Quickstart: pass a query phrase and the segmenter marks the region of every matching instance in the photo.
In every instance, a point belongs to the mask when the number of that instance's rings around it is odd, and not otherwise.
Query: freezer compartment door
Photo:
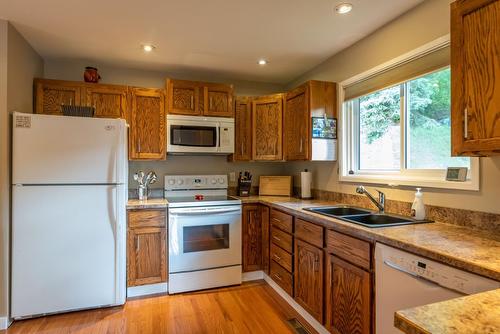
[[[123,304],[125,300],[126,278],[125,248],[126,242],[124,187],[114,186],[13,186],[12,262],[12,311],[11,316],[15,318],[111,305]]]
[[[13,120],[13,184],[95,184],[126,183],[127,145],[125,120],[26,114],[20,113],[14,113]]]

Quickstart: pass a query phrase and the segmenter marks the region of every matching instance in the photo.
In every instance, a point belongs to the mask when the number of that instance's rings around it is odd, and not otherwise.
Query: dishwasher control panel
[[[380,251],[376,253],[380,258],[375,259],[378,261],[383,261],[385,265],[419,278],[449,289],[465,294],[472,294],[484,291],[500,288],[500,282],[499,282],[446,265],[435,261],[387,246],[380,244],[376,244]]]

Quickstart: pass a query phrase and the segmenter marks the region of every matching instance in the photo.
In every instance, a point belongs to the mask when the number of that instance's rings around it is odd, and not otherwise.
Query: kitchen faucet
[[[379,209],[379,213],[384,213],[385,209],[385,194],[382,192],[376,189],[379,195],[379,199],[378,201],[366,190],[364,186],[361,185],[356,188],[357,193],[366,195],[377,207]]]

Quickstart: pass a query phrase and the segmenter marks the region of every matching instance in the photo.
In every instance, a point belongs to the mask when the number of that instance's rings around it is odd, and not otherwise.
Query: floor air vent
[[[294,318],[287,320],[287,321],[294,331],[298,334],[310,334],[310,332],[306,330],[303,326],[296,318]]]

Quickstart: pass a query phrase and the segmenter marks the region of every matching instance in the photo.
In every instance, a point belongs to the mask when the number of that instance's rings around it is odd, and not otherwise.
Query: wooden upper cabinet
[[[242,211],[242,242],[243,252],[242,250],[243,260],[242,258],[244,272],[253,271],[262,269],[262,232],[261,209],[260,205],[244,205]]]
[[[35,79],[35,113],[41,114],[58,115],[62,115],[62,105],[81,105],[83,101],[81,97],[82,91],[82,83],[65,81],[42,79]]]
[[[500,0],[457,0],[451,4],[451,46],[452,102],[452,155],[477,156],[496,155],[500,154]]]
[[[326,298],[326,327],[331,333],[342,334],[370,334],[372,325],[371,303],[372,305],[371,293],[372,289],[370,273],[362,269],[332,255],[328,255],[327,266],[327,281],[325,285],[327,289]]]
[[[295,271],[294,287],[295,295],[295,300],[317,320],[322,324],[323,318],[323,250],[297,239],[295,243],[295,249],[294,253],[295,261],[294,265]]]
[[[203,113],[205,116],[224,117],[234,117],[233,102],[233,86],[231,85],[220,84],[210,83],[203,83],[204,99],[204,109]]]
[[[202,115],[204,107],[203,106],[203,98],[200,99],[200,86],[198,82],[182,80],[167,79],[166,87],[167,91],[168,111],[169,114],[189,115],[196,116]]]
[[[305,84],[287,93],[284,100],[283,135],[284,159],[288,161],[299,160],[306,160],[310,159],[310,129],[311,119],[309,107],[309,84]]]
[[[85,105],[95,108],[95,117],[110,118],[122,118],[127,119],[127,93],[128,89],[126,86],[106,85],[99,84],[94,86],[88,85],[83,88]]]
[[[233,94],[233,86],[231,85],[182,80],[168,79],[166,84],[167,90],[168,113],[172,114],[198,116],[229,117],[234,117]]]
[[[252,160],[252,111],[251,98],[245,97],[237,97],[235,100],[234,117],[235,115],[235,144],[234,153],[232,156],[232,161],[247,161]]]
[[[282,147],[282,133],[283,111],[283,94],[276,94],[274,95],[256,98],[252,102],[252,154],[253,160],[283,160]]]
[[[166,149],[166,141],[165,130],[166,124],[164,91],[160,89],[131,88],[131,112],[130,119],[129,156],[131,160],[137,159],[154,160],[161,160],[165,159]]]

